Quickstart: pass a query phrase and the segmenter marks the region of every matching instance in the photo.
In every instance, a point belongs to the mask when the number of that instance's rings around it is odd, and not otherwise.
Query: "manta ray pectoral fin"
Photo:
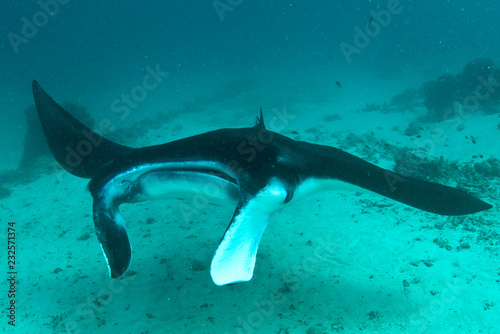
[[[252,278],[256,260],[257,250],[263,233],[267,225],[270,214],[279,208],[284,202],[287,196],[287,191],[278,183],[274,182],[269,184],[256,195],[248,200],[240,200],[230,224],[223,237],[216,251],[211,264],[211,275],[214,283],[220,286],[239,282],[248,281]]]
[[[491,208],[490,204],[486,203],[467,192],[462,190],[423,180],[401,175],[379,167],[348,153],[334,147],[319,145],[303,142],[296,142],[302,152],[311,152],[305,160],[306,170],[310,172],[309,178],[314,178],[318,180],[332,180],[345,182],[422,210],[442,215],[464,215],[482,211]]]
[[[228,228],[219,246],[216,251],[211,264],[211,275],[214,283],[220,286],[237,282],[248,281],[252,278],[255,265],[257,250],[263,233],[268,223],[269,214],[252,212],[248,204],[242,207],[238,207]]]
[[[119,211],[118,206],[114,205],[109,206],[103,201],[96,199],[94,201],[93,214],[96,234],[108,266],[110,278],[115,278],[119,277],[125,273],[129,267],[131,262],[131,248],[127,232],[125,223]]]
[[[119,156],[133,151],[135,149],[118,144],[106,139],[79,121],[53,100],[42,88],[37,81],[33,81],[32,86],[34,98],[37,110],[46,139],[50,149],[54,157],[62,167],[75,176],[86,178],[91,178],[96,175],[101,168]]]

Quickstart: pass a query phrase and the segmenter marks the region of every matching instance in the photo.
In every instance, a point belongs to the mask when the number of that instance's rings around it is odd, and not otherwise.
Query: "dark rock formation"
[[[480,110],[487,114],[500,113],[500,69],[495,66],[493,60],[486,58],[481,58],[470,62],[466,65],[461,73],[455,76],[450,74],[441,75],[437,80],[426,82],[421,86],[421,93],[424,99],[424,103],[429,113],[428,115],[430,120],[439,121],[452,118],[455,112],[453,103],[456,101],[461,104],[468,113]]]
[[[453,111],[453,102],[458,96],[458,90],[457,92],[458,85],[454,76],[449,74],[446,74],[441,76],[436,80],[424,83],[421,88],[424,99],[424,104],[428,111],[430,118],[434,121],[441,121],[448,118]]]

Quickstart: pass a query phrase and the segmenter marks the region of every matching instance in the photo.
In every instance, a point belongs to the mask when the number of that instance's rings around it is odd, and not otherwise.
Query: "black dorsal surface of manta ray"
[[[419,209],[442,215],[469,215],[492,207],[465,191],[438,184],[403,176],[381,168],[334,147],[293,140],[265,128],[262,110],[256,125],[250,128],[235,128],[221,129],[158,145],[135,149],[117,144],[104,138],[78,121],[52,99],[37,82],[33,80],[33,94],[46,139],[55,158],[64,169],[76,176],[91,179],[88,188],[93,198],[93,217],[97,237],[108,265],[110,276],[115,278],[124,274],[130,266],[132,253],[125,223],[118,208],[122,204],[161,198],[183,198],[205,191],[208,183],[212,190],[205,194],[215,201],[237,203],[233,217],[213,257],[210,271],[214,284],[221,285],[251,280],[253,273],[258,245],[271,213],[316,191],[334,189],[350,189],[375,193]]]

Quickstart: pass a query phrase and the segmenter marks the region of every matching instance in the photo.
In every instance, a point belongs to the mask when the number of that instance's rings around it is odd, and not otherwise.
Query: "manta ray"
[[[96,234],[108,266],[110,277],[117,278],[124,274],[131,265],[132,252],[125,222],[119,210],[120,204],[139,202],[154,199],[183,198],[202,193],[215,202],[232,202],[237,204],[231,220],[212,259],[210,273],[215,284],[220,285],[249,281],[253,275],[259,243],[272,213],[318,191],[344,189],[375,193],[418,209],[441,215],[466,215],[489,209],[491,205],[462,190],[401,175],[377,166],[337,148],[292,139],[266,128],[261,108],[255,125],[248,128],[226,128],[208,132],[158,145],[136,148],[127,147],[111,141],[84,125],[53,100],[37,82],[33,81],[33,95],[45,136],[53,156],[64,169],[75,176],[90,179],[87,188],[93,198],[93,218]]]

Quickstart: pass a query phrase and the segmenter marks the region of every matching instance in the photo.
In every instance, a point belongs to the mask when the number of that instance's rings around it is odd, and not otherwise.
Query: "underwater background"
[[[500,1],[257,1],[235,0],[186,1],[80,1],[58,0],[22,1],[5,0],[0,3],[0,217],[2,246],[8,244],[8,222],[16,222],[16,326],[9,325],[7,246],[1,251],[2,287],[0,328],[7,333],[367,333],[500,333],[500,230],[499,226],[500,134]],[[273,130],[293,139],[337,147],[384,168],[470,191],[495,207],[482,213],[460,217],[444,217],[423,212],[374,195],[335,191],[319,194],[273,215],[261,243],[254,278],[249,282],[223,287],[213,285],[209,272],[210,261],[235,208],[205,206],[186,219],[180,201],[155,201],[123,206],[135,257],[126,277],[111,281],[94,232],[91,197],[84,192],[88,180],[77,178],[63,171],[50,155],[35,110],[30,84],[35,78],[55,100],[79,119],[120,144],[138,147],[166,142],[221,128],[253,126],[261,105],[266,119],[283,120]]]

